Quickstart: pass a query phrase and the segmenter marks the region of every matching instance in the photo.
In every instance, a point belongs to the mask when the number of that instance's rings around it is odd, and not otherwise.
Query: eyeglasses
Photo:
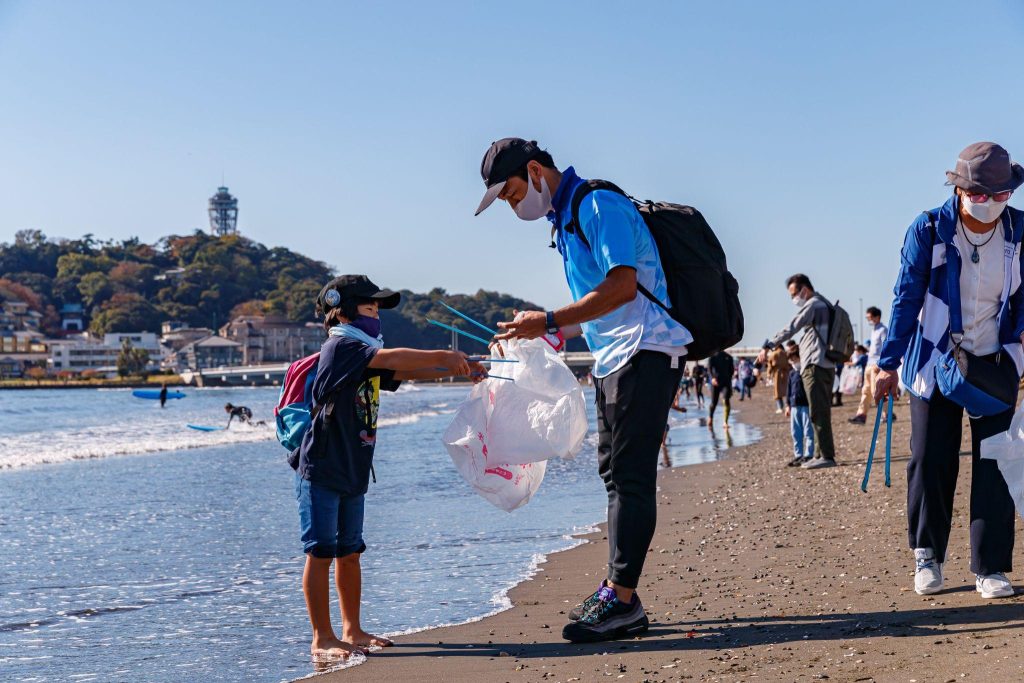
[[[1012,190],[991,194],[979,194],[965,193],[967,198],[971,203],[978,204],[987,202],[990,198],[996,202],[1006,202],[1014,192]]]

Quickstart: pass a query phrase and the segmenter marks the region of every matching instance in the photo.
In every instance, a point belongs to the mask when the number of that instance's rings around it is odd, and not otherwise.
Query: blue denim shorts
[[[303,551],[319,558],[341,557],[354,553],[363,553],[366,548],[362,535],[364,516],[364,496],[342,496],[332,489],[304,479],[296,473],[295,478],[296,497],[298,504]]]

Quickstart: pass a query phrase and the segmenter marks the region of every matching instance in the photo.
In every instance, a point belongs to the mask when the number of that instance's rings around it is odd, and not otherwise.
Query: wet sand
[[[970,457],[962,457],[954,524],[946,569],[946,591],[926,598],[913,593],[913,557],[907,546],[905,519],[909,421],[906,405],[898,405],[893,441],[892,488],[884,488],[880,446],[868,493],[859,491],[872,427],[846,424],[854,412],[853,401],[833,411],[839,467],[810,472],[784,466],[792,454],[787,419],[775,413],[767,391],[759,387],[752,400],[737,404],[744,422],[761,427],[764,437],[758,444],[732,450],[723,461],[662,471],[660,479],[659,524],[639,591],[652,623],[649,632],[640,638],[589,645],[571,645],[559,637],[568,610],[593,590],[604,575],[608,551],[601,531],[587,536],[588,544],[551,556],[535,577],[510,591],[514,608],[478,622],[399,637],[394,648],[370,656],[365,664],[318,678],[327,681],[711,681],[1024,681],[1024,590],[1020,543],[1015,554],[1018,597],[984,602],[976,592],[969,568],[968,528]]]

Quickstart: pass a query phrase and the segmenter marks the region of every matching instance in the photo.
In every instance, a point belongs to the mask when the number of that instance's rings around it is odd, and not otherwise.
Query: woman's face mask
[[[960,198],[962,205],[970,216],[982,223],[988,224],[997,221],[1008,203],[1008,200],[1004,201],[997,201],[990,195],[986,202],[978,203],[973,203],[967,197],[962,194]]]

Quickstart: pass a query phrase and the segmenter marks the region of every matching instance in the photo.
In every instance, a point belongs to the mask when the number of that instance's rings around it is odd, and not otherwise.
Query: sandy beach
[[[859,490],[872,427],[847,424],[854,411],[853,400],[834,411],[839,468],[809,471],[784,467],[791,454],[788,420],[777,414],[763,387],[752,400],[737,404],[741,420],[764,430],[761,443],[733,450],[722,461],[661,472],[658,529],[639,590],[651,620],[651,630],[641,638],[590,645],[572,645],[559,638],[567,611],[594,588],[604,575],[607,549],[600,531],[586,537],[589,543],[550,557],[539,573],[510,592],[513,608],[478,622],[399,637],[394,648],[370,656],[364,665],[319,676],[324,681],[686,681],[901,681],[1024,680],[1024,618],[1020,582],[1020,543],[1016,552],[1018,597],[982,602],[969,569],[968,528],[969,457],[962,457],[956,512],[946,571],[946,591],[924,598],[912,592],[913,560],[907,545],[905,518],[909,421],[905,405],[898,405],[893,441],[892,488],[885,488],[880,452],[867,494]]]

